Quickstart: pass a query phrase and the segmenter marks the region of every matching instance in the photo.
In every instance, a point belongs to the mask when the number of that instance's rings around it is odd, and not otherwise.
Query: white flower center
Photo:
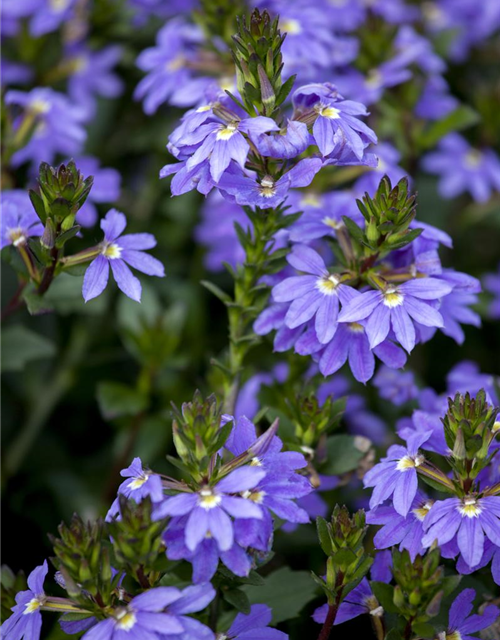
[[[129,631],[134,626],[137,621],[137,619],[134,612],[130,611],[126,609],[122,609],[115,615],[117,622],[115,626],[124,631]]]
[[[334,120],[336,119],[340,119],[341,115],[341,111],[336,108],[331,106],[325,106],[320,104],[316,109],[319,115],[326,118]]]
[[[171,72],[176,71],[182,68],[185,64],[185,60],[183,56],[179,55],[174,58],[166,63],[165,67],[167,72]]]
[[[118,244],[114,243],[105,243],[102,250],[102,255],[110,259],[116,259],[120,258],[122,252],[122,248]]]
[[[238,127],[237,123],[230,123],[225,126],[221,126],[216,136],[216,140],[220,140],[225,141],[229,140],[237,131]]]
[[[322,223],[331,228],[335,230],[336,230],[343,226],[343,222],[331,217],[326,216],[322,219]]]
[[[479,151],[472,148],[465,156],[465,162],[466,166],[473,169],[478,167],[481,163],[483,158],[483,154]]]
[[[266,198],[270,198],[275,195],[276,191],[275,183],[271,177],[265,176],[262,180],[260,184],[259,190],[262,196]]]
[[[482,509],[478,501],[475,498],[470,497],[463,499],[462,505],[457,508],[463,517],[473,518],[474,517],[478,517],[482,511]]]
[[[149,476],[145,474],[141,476],[134,477],[131,481],[127,486],[132,490],[136,490],[143,486],[147,481]]]
[[[364,332],[364,328],[361,324],[354,322],[350,323],[348,323],[348,327],[351,332],[356,333],[362,333]]]
[[[425,460],[424,456],[420,454],[414,457],[407,455],[398,460],[396,467],[397,471],[404,472],[410,469],[415,468],[421,465]]]
[[[8,229],[7,235],[12,242],[15,247],[26,243],[27,238],[24,232],[24,230],[19,227],[12,229]]]
[[[255,490],[251,491],[247,490],[241,493],[242,497],[251,501],[257,504],[261,504],[266,494],[265,491],[259,491]]]
[[[310,193],[305,195],[301,198],[300,203],[301,207],[310,207],[319,208],[321,205],[321,199],[315,193]]]
[[[327,277],[318,278],[316,282],[316,288],[321,291],[325,295],[338,295],[336,290],[338,286],[340,281],[338,277],[332,274]]]
[[[219,495],[215,494],[211,489],[204,489],[199,492],[199,504],[203,509],[209,510],[217,507],[220,503],[223,498]]]
[[[50,110],[51,106],[50,102],[46,100],[40,99],[42,98],[37,98],[32,101],[29,105],[29,110],[36,115],[41,114],[45,114]]]
[[[49,0],[49,3],[52,10],[57,13],[64,11],[69,5],[69,0]]]
[[[261,461],[258,457],[254,457],[250,462],[250,466],[259,467],[263,466]]]
[[[412,510],[415,516],[419,521],[423,521],[426,516],[431,508],[433,503],[434,502],[430,500],[423,504],[422,506]]]
[[[286,18],[280,21],[280,27],[281,31],[286,32],[289,34],[294,35],[298,34],[302,32],[302,27],[299,21],[295,19],[288,19]]]
[[[381,85],[382,79],[382,75],[377,69],[373,69],[368,72],[365,82],[369,88],[377,88]]]
[[[397,288],[393,287],[389,287],[383,294],[383,298],[384,298],[383,302],[385,306],[392,308],[402,305],[404,298],[403,294],[398,292]]]
[[[23,616],[24,615],[30,614],[36,611],[42,606],[43,602],[42,600],[36,597],[32,599],[25,605],[25,608],[23,612]]]

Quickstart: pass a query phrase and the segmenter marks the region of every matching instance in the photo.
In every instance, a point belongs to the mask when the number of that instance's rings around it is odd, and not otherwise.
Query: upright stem
[[[252,341],[248,334],[249,325],[257,316],[261,309],[255,305],[260,292],[256,288],[260,279],[266,272],[268,265],[267,261],[270,251],[269,243],[274,233],[279,227],[281,212],[273,209],[264,211],[258,210],[253,221],[253,230],[252,237],[245,247],[245,262],[236,270],[233,301],[228,307],[229,331],[229,339],[228,372],[226,376],[224,392],[224,411],[230,414],[234,412],[235,405],[241,381],[241,371],[244,359],[252,346]]]
[[[342,598],[344,577],[343,573],[339,571],[336,578],[335,585],[337,587],[337,591],[335,601],[333,604],[329,605],[328,614],[317,640],[329,640],[330,636]]]

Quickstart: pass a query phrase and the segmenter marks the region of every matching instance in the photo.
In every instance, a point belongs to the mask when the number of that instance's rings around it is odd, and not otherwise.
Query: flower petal
[[[106,287],[109,277],[109,262],[104,256],[99,255],[91,262],[85,273],[83,282],[82,293],[83,297],[86,302],[100,295]]]

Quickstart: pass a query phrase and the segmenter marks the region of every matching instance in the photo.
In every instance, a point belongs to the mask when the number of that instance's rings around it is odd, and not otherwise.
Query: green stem
[[[35,442],[47,420],[59,402],[72,385],[77,367],[82,358],[86,355],[90,338],[93,332],[82,324],[77,324],[73,330],[68,346],[52,379],[51,383],[38,393],[27,420],[21,428],[19,434],[7,450],[5,457],[4,472],[5,478],[9,478],[17,472],[27,454]]]
[[[253,227],[252,237],[247,239],[245,250],[245,262],[236,269],[234,290],[234,300],[228,308],[229,330],[229,338],[228,371],[224,386],[224,411],[233,414],[241,380],[241,373],[244,360],[254,343],[249,337],[249,330],[253,321],[261,310],[257,303],[261,292],[254,290],[260,279],[267,271],[270,250],[268,244],[276,231],[280,227],[281,211],[273,209],[264,211],[259,209],[252,217]]]

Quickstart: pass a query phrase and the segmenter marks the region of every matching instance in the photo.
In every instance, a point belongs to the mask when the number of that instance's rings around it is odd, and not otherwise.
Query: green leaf
[[[318,516],[316,520],[317,529],[318,535],[320,541],[320,545],[325,555],[330,556],[332,553],[332,545],[330,536],[326,520],[323,518]]]
[[[59,235],[54,245],[58,248],[62,248],[66,242],[73,238],[80,231],[81,227],[80,225],[76,225]]]
[[[48,339],[20,325],[4,327],[1,334],[1,349],[2,353],[1,366],[2,371],[22,371],[28,362],[36,360],[49,358],[55,355],[56,351],[55,345]]]
[[[293,87],[297,75],[293,75],[287,79],[285,83],[283,83],[276,100],[276,107],[278,107],[285,101]]]
[[[321,468],[321,473],[332,475],[339,475],[356,469],[359,462],[367,452],[360,449],[358,445],[360,441],[357,437],[345,434],[338,435],[330,436],[327,440],[327,460]]]
[[[461,105],[444,119],[439,120],[433,124],[422,134],[418,140],[419,147],[423,150],[429,149],[433,147],[446,135],[452,132],[462,130],[475,124],[479,121],[479,115],[470,107],[466,105]]]
[[[434,628],[432,624],[426,623],[418,623],[413,625],[412,626],[412,631],[420,638],[435,638]]]
[[[375,581],[371,581],[370,584],[373,592],[379,603],[387,613],[398,613],[399,609],[395,605],[393,600],[394,588],[392,585],[381,582]]]
[[[441,582],[441,586],[443,593],[443,597],[446,597],[453,593],[458,586],[462,579],[462,576],[459,574],[455,575],[451,575],[444,578]]]
[[[231,296],[229,295],[212,282],[204,280],[202,279],[201,284],[214,295],[225,304],[232,302]]]
[[[356,240],[362,242],[365,236],[364,231],[350,218],[346,216],[342,216],[342,219],[350,235]]]
[[[308,571],[293,571],[286,566],[274,572],[265,578],[265,585],[256,587],[245,586],[244,589],[248,596],[251,604],[264,603],[271,607],[273,614],[273,625],[298,616],[303,607],[316,597],[316,587]]]
[[[104,381],[99,383],[97,390],[97,399],[103,417],[109,420],[123,416],[136,415],[145,409],[147,405],[147,401],[146,397],[133,388],[126,384],[110,381]]]
[[[402,636],[400,631],[398,629],[394,628],[393,627],[386,635],[384,640],[402,640]]]
[[[250,602],[247,594],[243,590],[236,588],[238,589],[231,589],[223,592],[223,599],[235,608],[240,612],[248,615],[250,612]]]

